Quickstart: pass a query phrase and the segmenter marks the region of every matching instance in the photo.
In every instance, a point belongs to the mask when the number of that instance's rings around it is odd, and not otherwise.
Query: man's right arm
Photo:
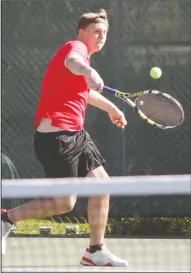
[[[67,56],[65,62],[66,67],[74,74],[77,75],[81,75],[86,76],[88,85],[89,88],[97,91],[100,92],[102,91],[104,85],[103,81],[99,75],[96,70],[91,67],[86,63],[81,55],[77,53],[72,53]]]
[[[82,56],[80,54],[76,53],[72,53],[67,56],[65,62],[66,67],[74,74],[77,75],[81,75],[88,76],[89,72],[90,74],[91,67],[84,61]]]

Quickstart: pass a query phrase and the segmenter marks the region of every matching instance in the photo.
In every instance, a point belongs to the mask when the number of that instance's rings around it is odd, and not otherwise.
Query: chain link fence
[[[105,95],[120,107],[127,116],[129,124],[124,131],[113,127],[106,114],[92,107],[87,109],[86,127],[96,144],[107,160],[106,169],[111,176],[155,174],[179,174],[190,173],[191,169],[190,151],[191,129],[191,115],[190,111],[191,91],[191,61],[190,57],[191,43],[191,0],[147,0],[95,1],[72,0],[68,1],[55,0],[37,1],[6,0],[2,2],[2,153],[2,178],[32,178],[43,177],[43,171],[34,154],[33,147],[34,125],[34,116],[38,103],[42,79],[48,63],[58,48],[67,40],[75,38],[77,22],[82,13],[89,11],[96,10],[101,7],[108,11],[110,22],[110,30],[107,43],[103,50],[92,58],[93,65],[100,73],[106,84],[124,91],[136,91],[154,88],[171,94],[179,100],[183,106],[185,113],[185,120],[182,126],[172,131],[163,131],[146,126],[125,104],[108,95]],[[116,211],[121,205],[128,207],[130,214],[135,215],[137,200],[130,204],[125,200],[113,199],[111,203],[111,215],[116,216]],[[154,66],[160,66],[163,72],[161,79],[154,81],[149,76],[149,69]],[[79,199],[73,215],[79,215],[85,208],[86,200]],[[11,205],[20,204],[19,199]]]

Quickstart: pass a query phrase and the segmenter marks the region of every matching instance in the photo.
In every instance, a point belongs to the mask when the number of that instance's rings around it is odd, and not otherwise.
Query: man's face
[[[80,29],[80,34],[82,38],[82,40],[86,45],[88,48],[89,55],[90,54],[100,51],[104,45],[106,41],[108,29],[107,25],[103,23],[92,23],[85,29]]]

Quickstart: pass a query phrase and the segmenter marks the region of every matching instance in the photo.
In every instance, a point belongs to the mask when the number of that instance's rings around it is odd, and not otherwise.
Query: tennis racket
[[[146,90],[141,92],[133,93],[124,93],[105,85],[103,90],[112,94],[121,99],[127,103],[133,108],[134,108],[141,118],[147,123],[158,128],[163,129],[171,129],[181,125],[184,119],[184,111],[180,103],[174,98],[170,95],[156,90]]]

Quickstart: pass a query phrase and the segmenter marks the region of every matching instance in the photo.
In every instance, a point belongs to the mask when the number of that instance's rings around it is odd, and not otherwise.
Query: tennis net
[[[148,176],[114,177],[109,180],[97,180],[93,178],[83,179],[30,179],[2,180],[2,206],[8,209],[21,205],[33,199],[58,197],[75,194],[79,197],[75,207],[70,213],[54,216],[17,222],[13,227],[6,244],[6,251],[2,258],[2,272],[80,272],[102,271],[125,272],[144,272],[148,271],[159,272],[191,272],[191,266],[190,254],[191,250],[190,242],[191,228],[190,196],[191,192],[191,175],[184,175],[170,176]],[[111,271],[106,267],[84,267],[79,265],[80,260],[89,244],[89,229],[87,212],[88,196],[101,196],[110,193],[110,212],[105,237],[105,244],[111,252],[123,259],[128,261],[129,266],[125,268],[113,267]]]

